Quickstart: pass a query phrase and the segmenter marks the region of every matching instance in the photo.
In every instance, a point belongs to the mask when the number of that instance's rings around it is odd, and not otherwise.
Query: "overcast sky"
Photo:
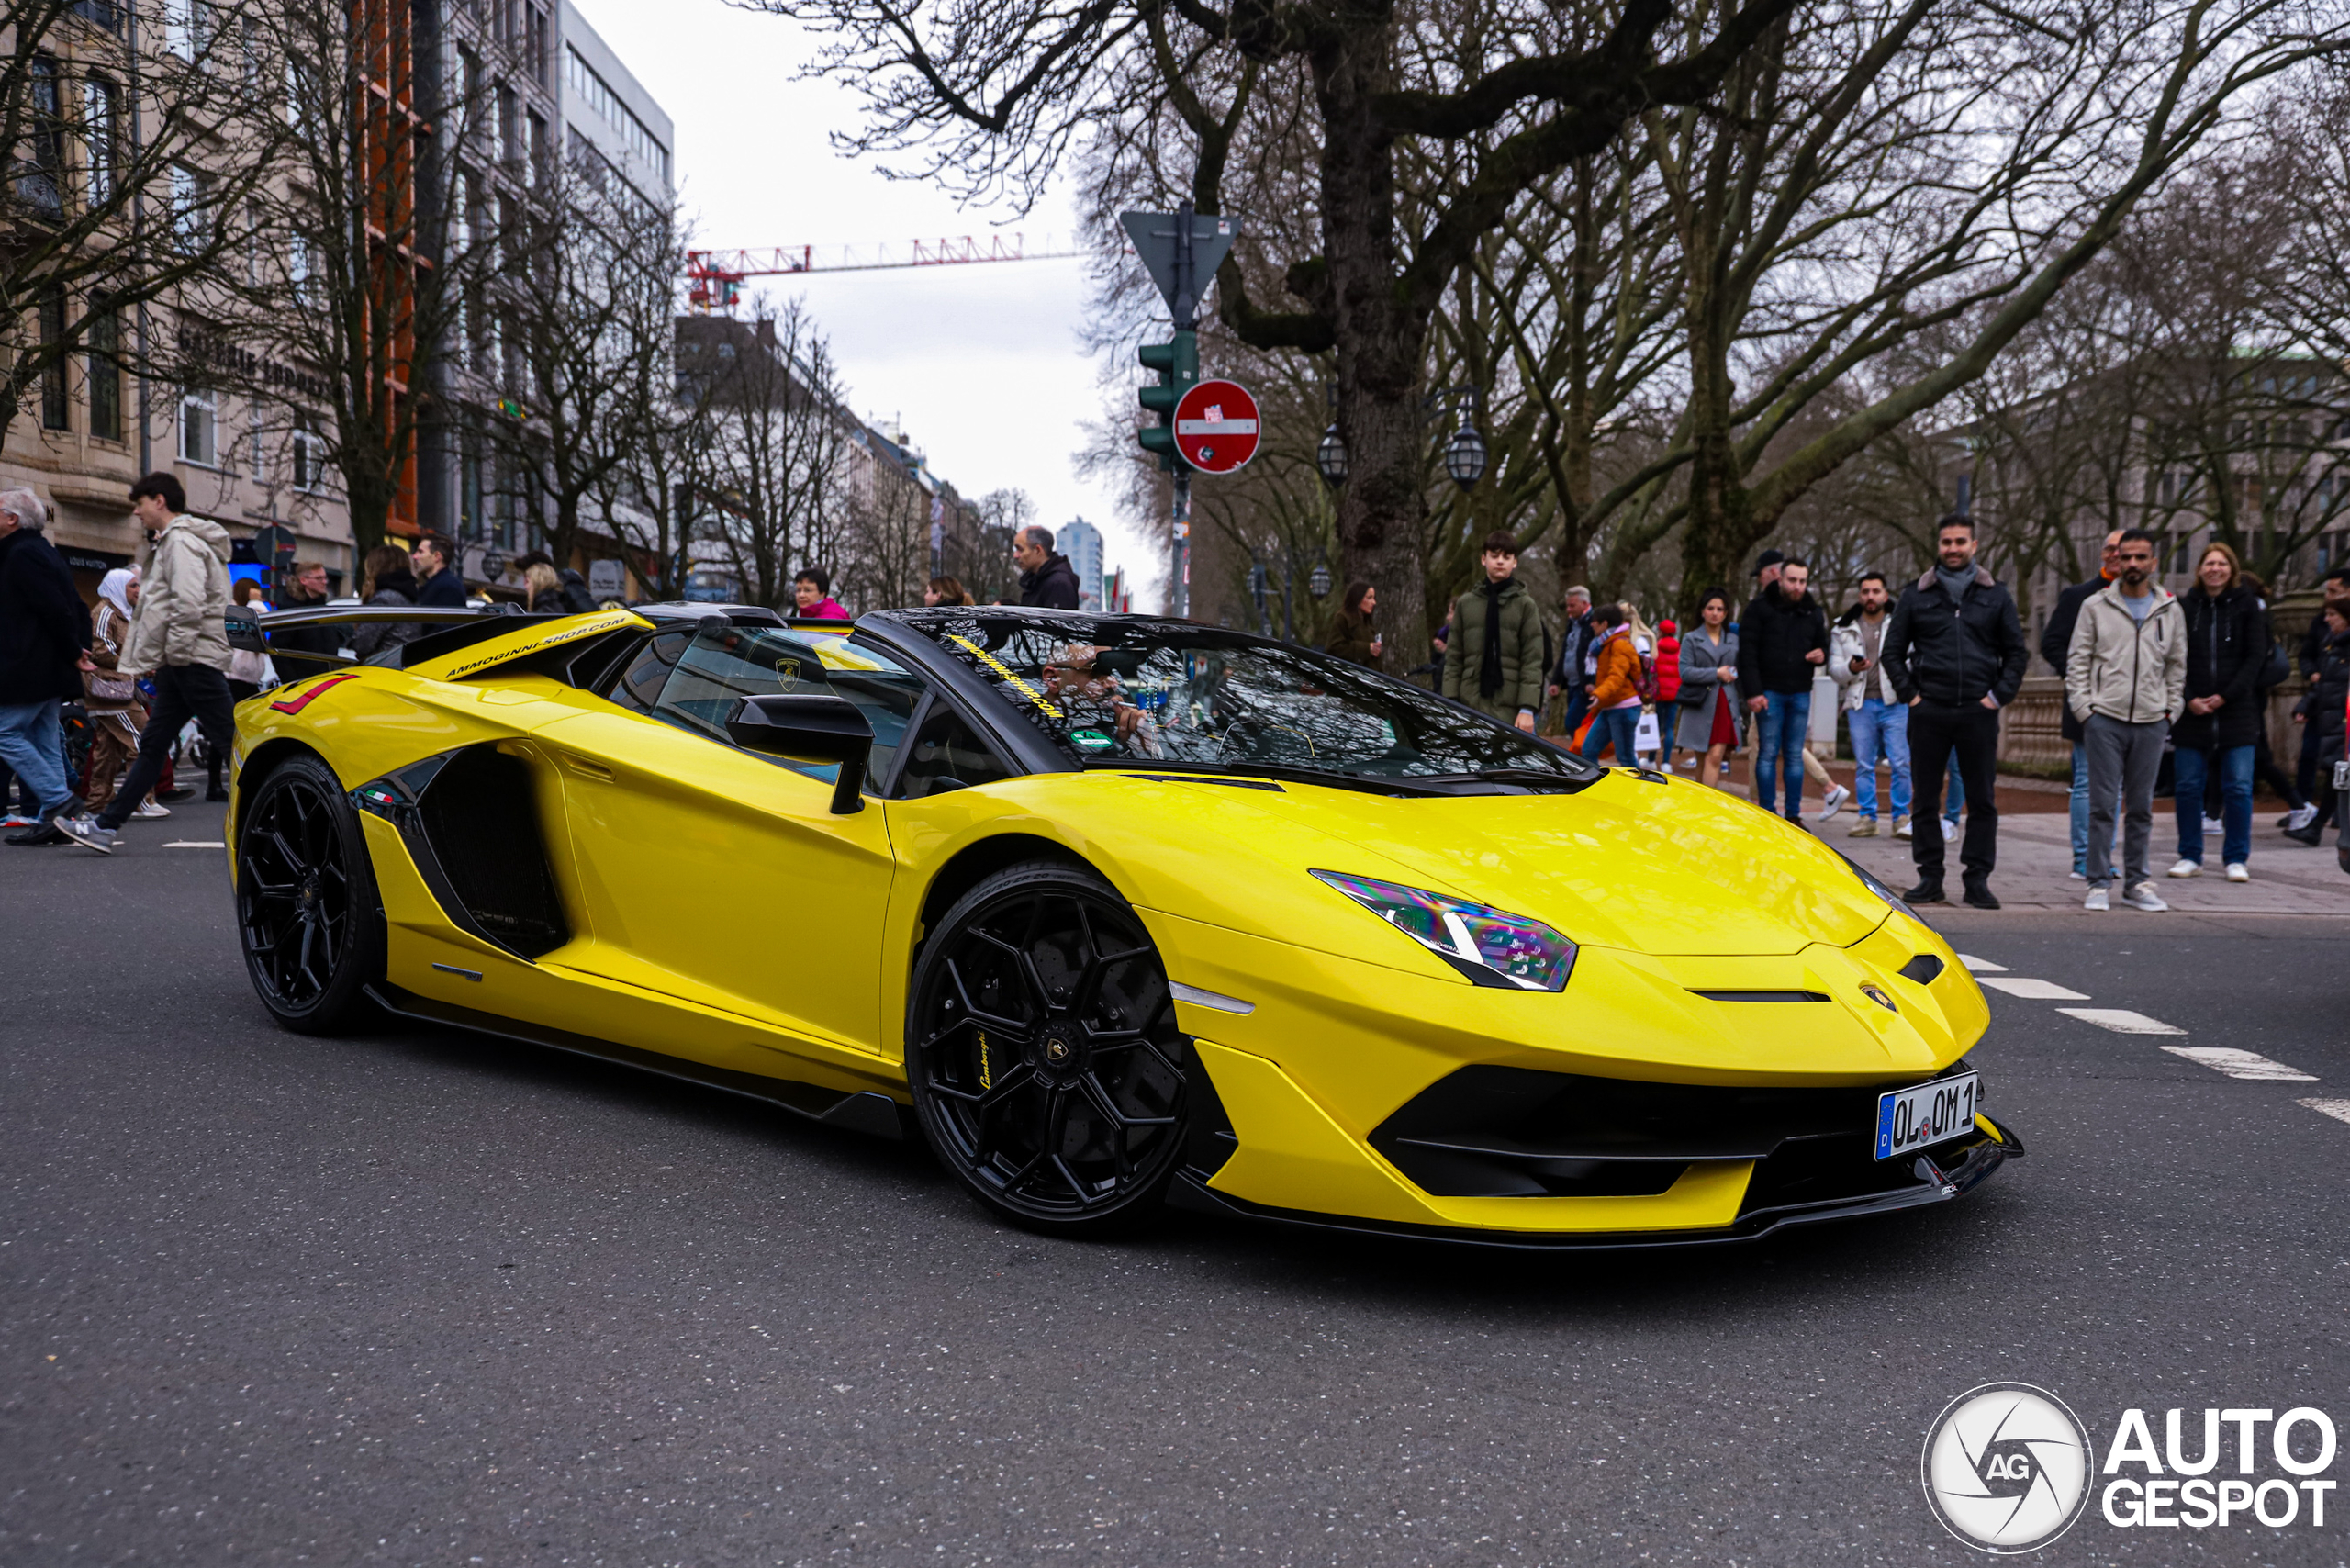
[[[899,419],[934,472],[969,498],[1009,486],[1027,490],[1049,527],[1080,515],[1104,529],[1106,566],[1125,566],[1147,583],[1162,572],[1116,525],[1106,494],[1078,481],[1070,458],[1082,442],[1080,421],[1099,416],[1095,362],[1081,353],[1076,332],[1089,291],[1084,263],[1077,258],[755,280],[750,286],[801,296],[829,338],[853,407],[878,424]],[[856,100],[831,84],[793,80],[807,44],[796,24],[708,0],[574,0],[579,10],[675,121],[674,170],[699,244],[719,248],[868,243],[990,233],[1009,214],[960,209],[943,190],[884,178],[869,165],[835,154],[826,133],[856,124]],[[1024,230],[1032,251],[1048,231],[1066,241],[1074,225],[1069,202],[1055,199],[1005,228]]]

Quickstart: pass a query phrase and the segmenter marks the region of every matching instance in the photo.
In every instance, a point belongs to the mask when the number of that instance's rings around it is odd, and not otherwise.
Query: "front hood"
[[[1678,778],[1660,782],[1618,769],[1576,794],[1403,798],[1290,783],[1279,793],[1190,785],[1158,786],[1188,796],[1209,796],[1232,830],[1184,846],[1203,860],[1242,857],[1214,870],[1200,863],[1177,886],[1152,890],[1174,907],[1237,903],[1273,869],[1286,879],[1321,868],[1408,883],[1547,922],[1579,944],[1670,956],[1795,954],[1816,942],[1848,947],[1881,924],[1890,911],[1835,853],[1801,829],[1722,792]],[[1354,948],[1343,914],[1343,896],[1335,892],[1326,938]],[[1223,924],[1241,912],[1199,908],[1197,915]],[[1266,832],[1245,830],[1232,816],[1254,817]]]

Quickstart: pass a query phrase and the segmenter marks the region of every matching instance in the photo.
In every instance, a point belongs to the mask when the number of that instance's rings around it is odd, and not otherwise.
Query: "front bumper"
[[[1555,1232],[1443,1226],[1364,1219],[1271,1207],[1214,1190],[1194,1169],[1180,1170],[1168,1193],[1173,1206],[1287,1226],[1521,1251],[1598,1251],[1683,1248],[1750,1242],[1800,1226],[1867,1217],[1948,1204],[1964,1195],[2025,1150],[2013,1130],[1982,1116],[1980,1136],[1942,1146],[1912,1162],[1909,1182],[1883,1192],[1744,1208],[1727,1226],[1692,1230]]]

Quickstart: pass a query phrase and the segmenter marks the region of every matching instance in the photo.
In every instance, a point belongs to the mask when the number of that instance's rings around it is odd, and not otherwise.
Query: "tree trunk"
[[[1427,518],[1419,398],[1428,319],[1397,299],[1393,142],[1370,111],[1373,95],[1393,86],[1392,45],[1384,29],[1362,29],[1314,61],[1325,148],[1320,172],[1323,238],[1335,323],[1339,430],[1348,452],[1348,475],[1336,498],[1342,580],[1361,579],[1376,586],[1385,633],[1383,667],[1397,672],[1423,663],[1444,608],[1427,604],[1423,547]]]

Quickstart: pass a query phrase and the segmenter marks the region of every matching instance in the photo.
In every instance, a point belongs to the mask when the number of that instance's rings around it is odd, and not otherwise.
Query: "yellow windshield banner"
[[[1058,708],[1018,676],[984,647],[968,638],[958,633],[948,633],[948,640],[967,650],[1027,699],[1049,718],[1059,719],[1064,716]]]

